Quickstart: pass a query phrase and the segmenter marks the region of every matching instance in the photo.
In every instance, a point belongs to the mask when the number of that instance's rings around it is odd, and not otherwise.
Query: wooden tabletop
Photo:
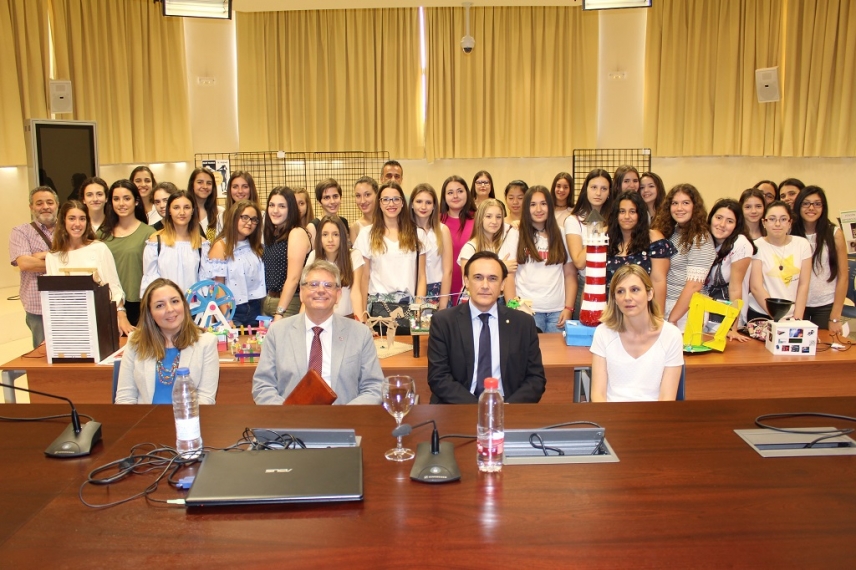
[[[815,355],[773,356],[759,340],[744,343],[730,342],[723,353],[713,352],[686,356],[686,399],[719,399],[832,396],[856,396],[856,383],[850,380],[856,365],[856,349],[845,351],[826,350]],[[26,354],[0,366],[0,370],[26,370],[31,388],[66,395],[76,402],[110,403],[113,367],[90,364],[47,364],[44,356]],[[547,382],[543,403],[573,403],[573,369],[591,366],[591,354],[588,347],[568,347],[560,333],[549,333],[539,335]],[[217,404],[252,404],[251,386],[255,363],[222,362]],[[385,375],[402,374],[412,376],[416,380],[418,393],[427,397],[431,394],[427,384],[427,339],[422,339],[421,357],[415,358],[410,351],[380,360]],[[50,401],[34,395],[30,401],[44,404]],[[827,331],[820,331],[820,341],[829,341]],[[410,337],[398,337],[399,342],[411,343]]]
[[[245,427],[352,427],[362,436],[365,500],[359,503],[223,508],[196,512],[137,502],[97,511],[81,505],[76,493],[88,470],[122,456],[137,442],[174,440],[172,413],[168,406],[80,406],[104,424],[105,443],[89,459],[55,460],[44,457],[43,449],[61,430],[64,423],[0,424],[6,459],[0,469],[4,480],[3,517],[14,505],[16,521],[0,525],[0,559],[5,567],[158,567],[199,566],[376,568],[380,567],[533,568],[545,567],[764,568],[787,567],[847,568],[856,560],[856,457],[762,459],[732,432],[736,428],[751,428],[757,414],[787,411],[817,411],[852,415],[856,398],[820,399],[713,401],[623,404],[594,404],[572,408],[554,405],[506,406],[506,428],[527,428],[583,418],[600,423],[620,462],[604,464],[505,467],[500,475],[478,474],[473,443],[453,439],[462,481],[438,486],[410,481],[410,465],[387,462],[382,453],[393,445],[393,419],[379,407],[296,408],[235,406],[202,409],[202,434],[207,445],[226,446],[238,440]],[[435,418],[442,433],[474,433],[476,406],[417,406],[405,420],[412,423]],[[152,477],[140,476],[109,488],[88,488],[85,496],[92,502],[114,500],[143,488]],[[0,406],[1,415],[58,413],[66,410],[61,405]],[[404,439],[408,447],[429,439],[427,427]],[[164,488],[156,496],[163,499],[181,497],[183,492]],[[804,420],[789,425],[830,425]]]

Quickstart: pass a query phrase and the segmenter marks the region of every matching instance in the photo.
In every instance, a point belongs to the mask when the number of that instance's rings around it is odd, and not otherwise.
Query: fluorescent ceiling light
[[[647,8],[652,6],[652,0],[582,0],[582,8],[585,10],[598,10],[624,8]]]
[[[232,0],[162,0],[164,16],[194,17],[220,19],[231,19],[232,7]]]

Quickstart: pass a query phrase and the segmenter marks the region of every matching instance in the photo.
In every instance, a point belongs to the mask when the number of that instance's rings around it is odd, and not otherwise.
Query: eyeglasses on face
[[[246,215],[240,215],[239,218],[242,222],[249,224],[256,225],[261,221],[258,217],[253,217]]]
[[[316,290],[323,289],[327,291],[333,291],[339,287],[335,282],[323,281],[309,281],[307,282],[302,282],[300,286],[310,290]]]
[[[401,197],[396,196],[394,197],[385,197],[381,198],[381,203],[385,205],[394,204],[398,204],[402,201]]]
[[[823,205],[821,201],[817,201],[813,202],[804,201],[801,205],[801,209],[807,210],[813,208],[818,210],[822,209],[822,205]]]
[[[486,186],[490,185],[490,181],[488,180],[477,180],[476,183],[476,185],[482,186]]]
[[[767,224],[775,225],[779,224],[783,225],[788,223],[791,221],[789,217],[781,217],[777,218],[773,217],[769,217],[764,219]]]

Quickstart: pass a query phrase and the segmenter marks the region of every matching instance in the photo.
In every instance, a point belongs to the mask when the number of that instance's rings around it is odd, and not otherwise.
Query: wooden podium
[[[111,301],[109,286],[96,283],[91,275],[75,276],[44,276],[38,276],[38,287],[40,291],[46,342],[47,363],[76,363],[99,362],[119,349],[119,333],[115,303]]]

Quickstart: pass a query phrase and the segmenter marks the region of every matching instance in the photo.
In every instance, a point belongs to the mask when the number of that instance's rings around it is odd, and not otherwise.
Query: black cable
[[[256,429],[245,428],[241,441],[247,441],[251,443],[254,450],[276,450],[306,448],[306,444],[299,438],[291,434],[281,434],[275,431],[262,428],[254,428]],[[266,432],[271,434],[275,437],[264,441],[258,439],[257,432]]]
[[[42,421],[65,418],[71,419],[71,414],[61,414],[57,415],[45,416],[39,417],[21,418],[0,416],[0,420],[14,422],[33,422]],[[91,421],[95,421],[91,416],[84,414],[79,414],[79,417],[86,418]]]
[[[572,425],[589,425],[593,426],[597,428],[603,429],[603,426],[594,422],[581,420],[582,421],[576,421],[568,422],[546,426],[539,429],[545,430]]]
[[[806,444],[804,448],[811,448],[820,441],[846,435],[853,433],[856,429],[852,428],[847,428],[827,430],[803,430],[791,428],[781,428],[765,423],[766,420],[800,417],[811,417],[835,419],[856,422],[856,417],[816,412],[797,412],[791,413],[767,414],[756,417],[754,422],[758,427],[784,433],[802,435],[819,435],[820,437]]]
[[[449,434],[442,436],[438,439],[452,438],[456,438],[469,439],[476,440],[477,436],[475,435],[461,434]]]
[[[563,456],[565,455],[564,451],[558,448],[544,445],[542,437],[536,432],[529,435],[529,442],[532,447],[539,449],[543,451],[544,456],[548,456],[548,450],[555,452],[559,456]],[[539,444],[536,444],[533,440],[537,438]]]

